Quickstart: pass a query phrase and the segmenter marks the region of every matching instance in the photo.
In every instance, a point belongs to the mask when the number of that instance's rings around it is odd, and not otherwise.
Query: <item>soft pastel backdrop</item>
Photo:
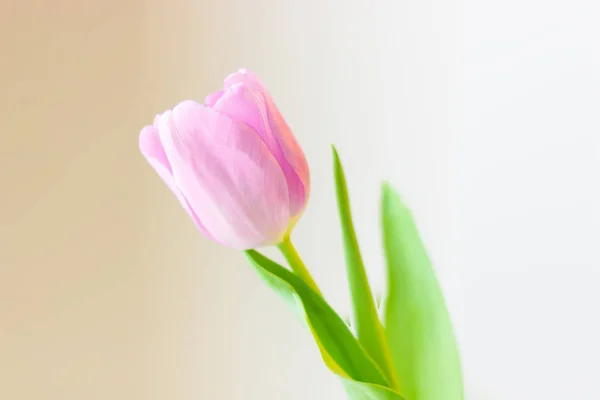
[[[331,172],[330,143],[335,141],[345,162],[360,239],[375,287],[383,287],[377,211],[380,179],[389,178],[413,206],[445,290],[463,352],[468,400],[600,399],[597,377],[600,371],[599,281],[600,199],[600,57],[598,49],[600,6],[596,1],[357,0],[81,1],[7,0],[0,7],[0,398],[31,400],[343,399],[342,390],[320,361],[312,340],[282,303],[255,276],[239,254],[206,241],[196,230],[171,194],[137,152],[137,133],[156,113],[185,98],[199,98],[221,87],[221,78],[242,65],[261,74],[305,150],[314,175],[309,209],[295,232],[296,243],[331,302],[342,311],[348,307]]]

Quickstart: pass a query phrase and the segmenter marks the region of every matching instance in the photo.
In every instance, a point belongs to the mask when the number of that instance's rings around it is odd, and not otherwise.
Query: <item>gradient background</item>
[[[344,313],[348,304],[330,168],[330,143],[336,143],[346,166],[360,238],[375,288],[383,287],[377,211],[380,180],[389,178],[411,203],[440,275],[463,353],[468,400],[600,399],[599,253],[600,231],[600,51],[600,4],[596,1],[478,0],[251,0],[125,0],[3,0],[0,9],[0,398],[20,400],[245,399],[343,399],[343,390],[322,364],[311,337],[245,264],[240,254],[205,241],[137,150],[137,133],[155,114],[186,98],[203,99],[205,94],[220,88],[223,77],[240,67],[249,67],[262,76],[304,148],[313,173],[311,204],[295,233],[295,242],[333,306]]]

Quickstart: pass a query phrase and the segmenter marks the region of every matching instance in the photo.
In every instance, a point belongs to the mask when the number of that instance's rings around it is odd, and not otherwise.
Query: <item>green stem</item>
[[[321,296],[321,293],[316,283],[312,277],[306,266],[302,260],[288,236],[277,246],[286,259],[289,265],[294,272],[307,284],[317,293]]]

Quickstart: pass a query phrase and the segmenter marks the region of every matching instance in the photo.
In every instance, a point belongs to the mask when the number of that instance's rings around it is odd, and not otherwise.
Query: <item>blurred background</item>
[[[224,76],[244,66],[261,75],[306,152],[312,172],[312,196],[307,212],[295,231],[295,242],[329,300],[342,313],[349,309],[331,174],[330,143],[336,143],[346,166],[359,237],[375,287],[384,287],[378,218],[379,182],[388,178],[410,202],[439,273],[462,349],[468,400],[600,399],[599,245],[600,235],[600,50],[600,3],[595,1],[387,0],[170,0],[87,1],[63,0],[3,0],[0,13],[0,398],[29,400],[122,399],[344,399],[340,385],[323,366],[312,339],[278,298],[256,278],[240,254],[205,240],[137,150],[137,132],[157,114],[186,98],[202,100],[207,93],[220,89]]]

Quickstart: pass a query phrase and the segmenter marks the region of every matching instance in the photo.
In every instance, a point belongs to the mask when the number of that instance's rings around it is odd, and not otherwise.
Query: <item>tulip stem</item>
[[[289,237],[287,237],[277,246],[286,259],[289,265],[294,272],[308,285],[318,294],[321,295],[321,293],[317,285],[300,256],[296,250]]]

